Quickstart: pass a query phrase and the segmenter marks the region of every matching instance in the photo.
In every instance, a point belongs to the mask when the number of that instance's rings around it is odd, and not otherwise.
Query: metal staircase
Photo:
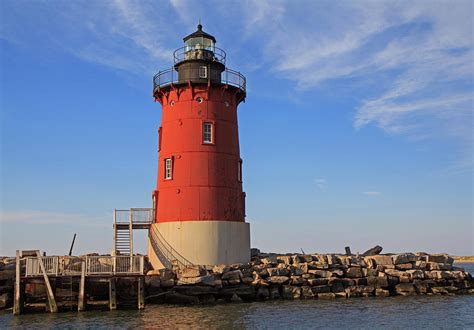
[[[174,268],[182,269],[193,266],[193,263],[180,254],[179,252],[175,250],[173,246],[167,242],[161,233],[156,226],[152,226],[149,232],[149,239],[152,247],[156,255],[165,267],[171,269],[176,269]]]
[[[133,255],[133,229],[149,229],[154,220],[154,210],[150,208],[132,208],[128,210],[114,210],[114,251],[115,255]]]

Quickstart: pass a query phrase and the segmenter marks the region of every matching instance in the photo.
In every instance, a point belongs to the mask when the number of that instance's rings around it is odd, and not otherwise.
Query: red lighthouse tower
[[[250,257],[250,235],[249,224],[245,222],[245,194],[242,189],[242,160],[240,156],[238,133],[237,106],[246,98],[246,79],[240,73],[226,68],[226,53],[215,46],[216,38],[203,31],[199,23],[197,31],[183,38],[185,46],[174,51],[174,66],[155,75],[153,93],[154,97],[162,106],[162,121],[159,130],[159,155],[157,187],[153,194],[155,221],[150,230],[149,251],[150,260],[155,268],[167,266],[175,260],[205,265],[247,262]]]

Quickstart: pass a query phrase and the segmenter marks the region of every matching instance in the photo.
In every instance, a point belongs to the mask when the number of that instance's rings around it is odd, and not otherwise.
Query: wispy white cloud
[[[391,134],[403,134],[415,139],[439,138],[451,139],[460,145],[460,157],[468,157],[471,161],[459,161],[472,169],[472,128],[474,91],[471,83],[474,76],[473,23],[472,13],[474,8],[472,1],[437,1],[433,3],[421,2],[416,3],[363,1],[355,3],[347,1],[324,2],[306,3],[304,7],[305,15],[301,15],[301,9],[288,3],[278,3],[285,15],[272,17],[270,10],[264,23],[254,22],[259,27],[256,31],[263,43],[264,58],[277,76],[295,81],[297,89],[304,91],[321,88],[335,81],[346,90],[357,90],[356,95],[363,95],[360,104],[355,110],[354,127],[359,129],[372,124]]]
[[[314,180],[314,182],[318,188],[320,191],[321,189],[321,191],[326,189],[327,184],[327,180],[323,178],[318,178]]]
[[[14,223],[17,225],[50,225],[61,224],[78,225],[82,226],[107,228],[110,227],[111,216],[107,217],[95,216],[91,216],[80,214],[76,214],[57,212],[33,210],[12,210],[8,211],[0,211],[0,223]]]
[[[366,191],[362,193],[368,196],[373,196],[373,197],[381,195],[381,192],[377,191]]]

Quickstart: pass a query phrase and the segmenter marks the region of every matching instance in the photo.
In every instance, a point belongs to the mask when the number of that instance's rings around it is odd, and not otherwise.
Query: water
[[[396,328],[474,328],[474,295],[463,296],[432,296],[342,299],[327,301],[312,300],[304,301],[275,301],[205,306],[148,305],[144,311],[127,310],[108,312],[96,312],[22,315],[14,318],[10,312],[0,314],[0,327],[57,328],[131,328],[172,327],[187,328],[191,327],[210,328],[359,328],[377,328],[381,327]],[[473,273],[474,265],[465,264],[465,269]]]

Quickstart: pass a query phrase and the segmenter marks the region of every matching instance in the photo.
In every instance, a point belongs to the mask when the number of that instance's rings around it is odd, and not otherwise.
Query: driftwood
[[[361,255],[363,256],[368,256],[377,255],[381,253],[383,249],[382,247],[377,245],[377,246],[374,247],[368,250]]]

